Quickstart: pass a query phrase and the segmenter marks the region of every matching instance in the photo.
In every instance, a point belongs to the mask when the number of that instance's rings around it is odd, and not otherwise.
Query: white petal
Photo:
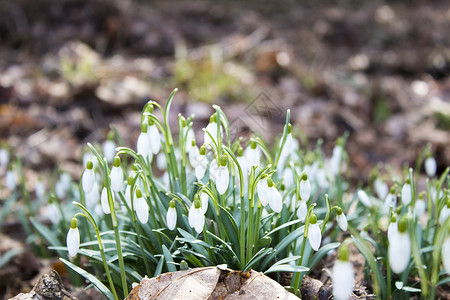
[[[407,267],[409,263],[411,255],[411,246],[409,236],[407,233],[402,233],[398,232],[394,237],[390,243],[388,251],[390,265],[393,272],[398,274],[404,271]]]
[[[167,212],[167,225],[169,230],[174,230],[176,225],[177,219],[176,209],[171,207],[170,206]]]
[[[439,222],[442,226],[444,223],[450,215],[450,210],[447,206],[446,204],[445,204],[440,213],[439,218]]]
[[[94,181],[94,185],[90,192],[85,195],[86,203],[88,210],[92,210],[97,204],[99,204],[100,199],[100,195],[98,183]]]
[[[300,183],[300,194],[301,200],[308,201],[310,197],[311,191],[311,186],[309,180],[301,180]]]
[[[254,149],[251,148],[251,146],[248,146],[244,151],[244,155],[248,162],[250,167],[253,166],[259,166],[260,164],[260,151],[258,146]]]
[[[322,168],[318,168],[316,172],[316,178],[320,188],[323,189],[327,189],[329,186],[329,182],[327,178],[325,170]],[[311,174],[313,174],[312,172]]]
[[[66,196],[66,192],[65,187],[62,181],[60,180],[58,180],[55,184],[55,193],[57,197],[57,198],[61,199],[65,197]]]
[[[152,125],[148,127],[149,142],[151,150],[153,154],[157,154],[160,150],[161,146],[160,134],[155,124]]]
[[[206,171],[207,165],[206,155],[199,155],[199,156],[195,170],[196,177],[199,181],[200,180],[204,177]]]
[[[388,227],[387,235],[388,237],[388,241],[391,243],[394,239],[395,241],[396,236],[398,232],[398,226],[397,222],[390,222],[389,226]]]
[[[191,147],[188,153],[189,153],[189,161],[192,167],[195,168],[195,165],[196,167],[200,155],[199,148],[196,146],[191,146]]]
[[[301,220],[305,220],[307,213],[307,206],[305,201],[300,201],[300,205],[297,211],[297,217]]]
[[[369,197],[366,193],[365,191],[361,190],[358,191],[358,196],[360,200],[363,205],[370,208],[372,205],[371,201]]]
[[[45,186],[44,182],[40,181],[38,181],[35,187],[35,192],[37,199],[43,199],[45,195]]]
[[[229,172],[227,166],[220,166],[218,170],[216,185],[218,191],[220,195],[222,195],[227,191],[229,183]]]
[[[395,211],[396,206],[396,202],[397,198],[394,194],[389,193],[386,197],[384,204],[384,210],[385,214],[389,214],[390,209],[391,205],[392,207]]]
[[[73,257],[76,256],[77,253],[79,248],[80,242],[80,238],[78,228],[72,229],[74,228],[70,228],[68,233],[66,243],[67,241],[67,245],[69,256]]]
[[[115,156],[115,150],[116,146],[113,140],[107,140],[103,145],[103,152],[105,157],[110,164],[113,160]]]
[[[101,193],[101,203],[102,209],[105,215],[106,214],[110,214],[110,208],[108,200],[107,191],[106,187],[104,187]]]
[[[8,170],[5,176],[5,184],[7,188],[11,191],[12,191],[16,188],[17,184],[16,175],[14,171],[12,170]],[[62,198],[64,197],[59,197]]]
[[[202,209],[203,214],[205,214],[207,212],[208,206],[209,197],[207,193],[203,192],[200,195],[200,197]]]
[[[257,184],[257,191],[259,199],[262,205],[262,206],[266,206],[268,203],[269,202],[268,197],[268,189],[267,178],[262,178]]]
[[[337,215],[337,222],[339,226],[342,231],[347,231],[348,223],[346,217],[344,213],[341,213],[341,215]]]
[[[374,188],[377,195],[379,199],[385,199],[385,198],[389,192],[388,186],[382,180],[378,178],[376,178],[374,182]]]
[[[136,213],[140,222],[145,225],[148,221],[149,215],[149,208],[146,200],[142,197],[136,199],[136,203],[135,207]]]
[[[210,179],[211,177],[212,181],[217,183],[217,180],[219,167],[216,159],[213,159],[213,160],[210,165],[209,169],[210,175]]]
[[[319,248],[321,243],[321,231],[319,226],[316,222],[316,224],[310,224],[309,226],[308,239],[311,246],[313,250],[318,251]]]
[[[150,145],[149,138],[147,133],[141,132],[138,138],[137,143],[137,150],[138,154],[140,154],[145,158],[149,155]]]
[[[450,274],[450,237],[447,237],[444,242],[442,249],[442,259],[445,272],[446,271],[449,276]]]
[[[206,132],[204,134],[204,144],[208,145],[212,145],[213,143],[211,139],[210,135],[215,139],[217,140],[217,123],[215,122],[211,122],[213,123],[208,123],[207,127],[205,129]],[[209,134],[207,133],[208,131],[209,133]]]
[[[347,300],[351,295],[353,291],[354,287],[354,273],[352,264],[350,262],[337,260],[333,268],[332,275],[333,291],[333,295],[335,300]]]
[[[425,161],[424,164],[425,170],[428,176],[431,177],[435,176],[437,168],[436,160],[432,157],[428,157]]]
[[[6,169],[9,163],[9,153],[7,149],[1,148],[0,151],[0,168],[2,168]]]
[[[203,231],[204,223],[204,216],[201,209],[200,208],[198,209],[194,209],[194,227],[197,233],[201,233]]]
[[[60,211],[59,210],[56,204],[52,203],[47,206],[47,211],[48,217],[52,224],[58,224],[61,217]]]
[[[123,170],[122,169],[120,166],[118,167],[113,166],[110,172],[111,183],[111,187],[113,191],[118,192],[123,190],[124,186]]]
[[[407,184],[405,183],[402,188],[401,193],[401,199],[404,206],[408,205],[411,201],[412,198],[411,193],[411,188],[410,184]]]
[[[420,218],[425,212],[426,208],[426,204],[424,200],[420,199],[418,199],[415,204],[414,212],[417,217]]]
[[[186,139],[185,143],[186,143],[185,147],[186,153],[189,153],[192,147],[192,141],[195,141],[195,136],[192,127],[191,127],[187,133],[187,135],[186,134],[187,127],[186,127],[184,128],[183,129],[183,134],[185,134],[186,135]]]
[[[333,174],[336,175],[340,172],[341,159],[343,150],[341,146],[335,146],[333,150],[333,152],[332,156],[330,160],[330,169]]]
[[[167,162],[166,157],[163,151],[156,156],[156,164],[159,170],[166,170],[167,168]]]
[[[247,177],[250,171],[249,168],[247,159],[243,156],[239,156],[238,155],[237,160],[240,166],[243,173],[244,178],[248,178]]]
[[[274,186],[268,188],[269,196],[268,201],[269,199],[269,204],[272,210],[277,213],[280,213],[282,208],[282,199],[281,195],[277,189]]]
[[[127,204],[130,209],[133,209],[131,199],[132,194],[131,193],[131,186],[129,185],[127,185],[125,192],[125,199]]]
[[[188,215],[188,221],[191,228],[193,228],[195,225],[195,207],[193,202],[189,210]]]

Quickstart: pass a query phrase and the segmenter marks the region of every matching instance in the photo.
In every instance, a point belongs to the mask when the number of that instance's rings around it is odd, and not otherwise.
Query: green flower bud
[[[193,146],[191,147],[195,147],[196,146],[196,142],[195,139],[192,139],[191,145]]]
[[[256,149],[257,145],[256,141],[251,141],[250,145],[251,147],[251,149]]]
[[[242,147],[240,146],[239,145],[237,152],[237,156],[240,157],[244,156],[244,151]]]
[[[107,136],[107,140],[113,140],[114,136],[114,133],[111,131],[110,131]]]
[[[70,226],[72,229],[73,229],[77,228],[77,221],[76,217],[74,217],[71,219]]]
[[[93,164],[92,160],[89,160],[87,163],[86,167],[88,170],[92,170],[93,168]]]
[[[194,201],[194,205],[196,209],[197,209],[201,208],[201,204],[200,200],[197,199]]]
[[[396,190],[396,187],[394,186],[393,185],[390,189],[390,194],[395,194]]]
[[[403,233],[407,231],[408,223],[408,221],[406,217],[402,217],[399,222],[398,225],[398,232],[399,232]]]
[[[220,166],[226,166],[227,164],[227,156],[228,155],[224,154],[220,157]]]
[[[137,188],[136,190],[136,194],[137,198],[141,198],[142,196],[142,192],[140,188]]]
[[[339,249],[338,254],[338,256],[339,260],[344,261],[348,261],[349,255],[349,249],[347,245],[346,244],[342,244]]]
[[[342,208],[338,207],[337,206],[336,211],[337,215],[341,215],[342,213]]]
[[[128,176],[127,180],[127,184],[131,186],[133,183],[133,177],[132,176]]]
[[[121,161],[120,162],[120,158],[119,156],[115,156],[114,160],[113,161],[113,166],[116,167],[120,167]]]
[[[309,220],[311,224],[316,224],[317,222],[317,218],[315,214],[313,213],[312,213]]]
[[[274,183],[272,179],[270,178],[268,178],[267,181],[268,187],[270,187],[274,186]]]
[[[305,180],[304,181],[308,180],[308,176],[306,172],[303,172],[301,178],[301,180]]]
[[[200,148],[200,155],[205,155],[206,153],[206,146],[204,145],[203,144]]]
[[[143,123],[141,125],[141,130],[143,133],[147,133],[148,125],[149,124]]]
[[[292,131],[292,126],[289,122],[288,126],[288,130],[287,131],[289,135]]]
[[[406,184],[410,184],[410,179],[408,177],[406,180]]]
[[[169,203],[169,207],[174,208],[175,208],[175,204],[176,204],[174,199],[172,199]]]

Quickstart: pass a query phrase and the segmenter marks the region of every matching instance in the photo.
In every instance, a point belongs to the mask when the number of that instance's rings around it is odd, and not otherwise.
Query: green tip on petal
[[[137,198],[141,198],[142,196],[142,190],[139,188],[136,189],[136,194]]]
[[[195,139],[192,139],[191,146],[194,147],[196,146],[196,142]]]
[[[127,184],[131,186],[133,182],[133,177],[132,176],[128,176],[127,180]]]
[[[205,155],[206,153],[206,146],[204,145],[203,144],[200,148],[200,155]]]
[[[338,254],[338,256],[339,260],[344,261],[348,261],[349,255],[349,249],[347,245],[346,244],[342,244],[339,249]]]
[[[239,146],[237,151],[237,155],[238,157],[242,157],[244,155],[244,151],[242,147],[240,146]]]
[[[395,214],[392,214],[391,218],[390,219],[390,223],[396,223],[397,222],[397,218]]]
[[[142,123],[141,126],[141,130],[143,133],[147,133],[148,125],[146,123]]]
[[[224,154],[220,157],[220,166],[226,166],[227,162],[227,156],[228,155]]]
[[[251,149],[256,149],[257,145],[256,141],[252,141],[250,145],[251,147]]]
[[[311,224],[316,224],[317,222],[317,216],[313,213],[312,213],[309,220]]]
[[[210,123],[214,123],[217,122],[217,118],[215,113],[212,115],[211,115],[210,119]]]
[[[196,199],[194,202],[194,207],[197,209],[201,208],[201,204],[200,200]]]
[[[119,156],[115,156],[113,162],[113,166],[116,167],[120,167],[121,161],[120,162],[120,158]]]
[[[77,219],[74,217],[71,219],[70,226],[72,229],[76,229],[77,227]]]
[[[288,126],[288,130],[287,131],[289,135],[292,131],[292,126],[289,122]]]
[[[301,180],[305,180],[304,181],[308,180],[308,176],[306,172],[303,172],[301,178]]]
[[[270,178],[268,179],[267,180],[268,187],[270,187],[274,186],[274,183],[272,179]]]
[[[393,185],[390,189],[390,194],[395,194],[396,190],[396,187],[394,186]]]
[[[89,160],[87,163],[86,167],[88,170],[92,170],[93,168],[93,164],[92,160]]]
[[[410,179],[408,177],[406,180],[406,184],[410,184]]]
[[[342,208],[338,207],[337,206],[336,211],[337,215],[341,215],[342,213]]]
[[[172,199],[169,203],[169,207],[174,208],[175,208],[175,204],[176,204],[174,199]]]
[[[398,231],[402,233],[406,232],[407,230],[408,225],[408,221],[406,217],[402,217],[399,222],[398,225]]]

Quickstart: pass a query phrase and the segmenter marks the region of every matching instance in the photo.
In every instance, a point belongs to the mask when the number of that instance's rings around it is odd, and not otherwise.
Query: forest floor
[[[77,180],[83,168],[80,161],[86,142],[104,142],[113,123],[128,146],[134,147],[138,135],[141,109],[149,99],[165,102],[173,88],[179,88],[172,110],[174,123],[179,112],[187,116],[195,113],[197,134],[206,125],[212,112],[212,104],[220,104],[230,120],[233,134],[259,133],[270,145],[283,128],[286,110],[290,109],[294,131],[303,137],[302,147],[314,147],[320,140],[326,155],[330,155],[337,137],[348,132],[347,148],[353,185],[366,182],[373,167],[380,163],[399,173],[403,166],[413,167],[422,150],[429,144],[438,164],[438,173],[450,164],[450,35],[450,8],[447,1],[295,1],[291,0],[273,1],[154,1],[151,5],[143,1],[107,1],[101,0],[43,1],[2,1],[0,5],[0,146],[7,146],[15,155],[23,157],[28,186],[32,189],[38,178],[52,173],[55,167],[68,172]],[[29,254],[18,257],[13,266],[0,270],[0,278],[6,278],[27,264],[30,271],[17,274],[21,284],[8,288],[0,286],[5,298],[30,287],[32,280],[42,270],[42,262]],[[14,220],[9,220],[9,226],[3,226],[0,246],[24,243],[24,237]]]

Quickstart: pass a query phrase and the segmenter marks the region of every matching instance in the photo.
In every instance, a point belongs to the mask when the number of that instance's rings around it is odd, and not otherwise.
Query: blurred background
[[[336,137],[349,132],[348,150],[357,175],[367,174],[378,161],[392,164],[393,168],[399,168],[405,164],[413,165],[420,151],[430,142],[440,170],[450,163],[448,144],[450,140],[450,8],[447,1],[244,1],[185,1],[19,0],[0,2],[0,143],[25,159],[25,166],[32,170],[40,171],[58,166],[69,171],[75,178],[81,174],[80,158],[83,145],[87,142],[103,142],[107,136],[110,124],[115,124],[128,146],[134,146],[139,130],[139,113],[149,98],[164,103],[174,87],[179,88],[173,108],[174,117],[180,112],[187,116],[195,112],[198,130],[205,126],[212,111],[211,104],[218,104],[224,109],[237,132],[256,132],[268,141],[282,130],[286,109],[291,108],[293,125],[313,146],[322,138],[326,154],[330,153]]]
[[[0,0],[0,148],[7,148],[13,161],[16,156],[23,157],[25,185],[32,191],[40,178],[56,174],[55,169],[64,170],[77,181],[83,169],[81,158],[87,142],[103,144],[113,124],[128,146],[134,148],[140,129],[140,113],[147,100],[156,100],[163,105],[172,90],[178,88],[172,108],[174,122],[179,113],[188,116],[195,114],[195,126],[199,139],[213,111],[212,104],[220,104],[230,120],[233,135],[257,133],[273,147],[275,136],[282,132],[287,108],[291,110],[291,121],[303,147],[313,147],[321,143],[328,158],[338,136],[348,132],[347,146],[354,184],[366,181],[372,168],[381,162],[398,172],[403,166],[413,166],[424,148],[429,146],[437,161],[439,174],[450,162],[450,6],[447,0],[425,1],[319,1],[315,0],[243,1],[217,1],[195,0],[188,1],[98,0]],[[17,289],[8,290],[10,295],[31,286],[23,286],[20,281],[35,276],[41,267],[35,259],[24,256],[17,263],[17,271],[0,270],[0,283],[26,267],[31,273],[17,279]],[[0,234],[0,254],[14,247],[14,236],[27,237],[16,220],[1,229],[10,237]],[[9,192],[3,189],[3,172],[0,187],[0,207]],[[50,178],[47,188],[53,190]]]

